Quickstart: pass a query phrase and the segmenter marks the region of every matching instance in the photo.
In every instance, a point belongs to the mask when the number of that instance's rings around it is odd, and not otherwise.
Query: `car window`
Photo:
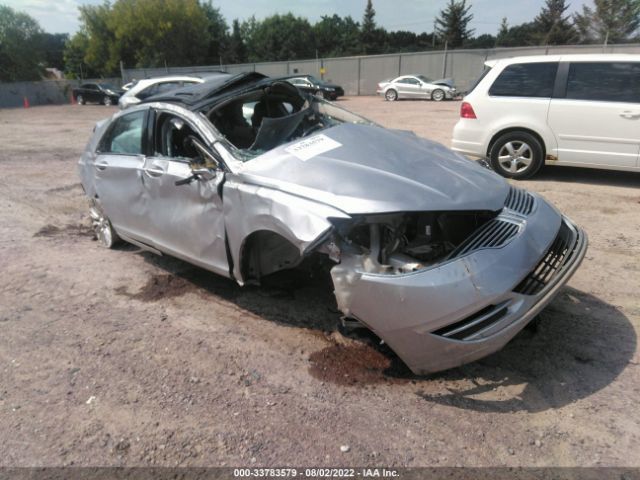
[[[567,83],[566,98],[586,100],[619,102],[640,103],[640,62],[577,62],[570,64]]]
[[[107,131],[100,144],[99,151],[103,153],[111,153],[137,155],[143,153],[142,144],[142,134],[144,121],[146,110],[143,110],[124,115],[116,119]]]
[[[468,94],[472,92],[487,75],[491,70],[491,67],[485,66],[482,72],[478,78],[472,83],[469,89],[466,94],[468,95]]]
[[[556,74],[558,66],[558,62],[541,62],[539,63],[529,63],[509,65],[502,71],[489,90],[489,95],[496,96],[527,97],[536,97],[551,98]]]
[[[201,163],[202,159],[200,154],[192,142],[193,139],[198,140],[201,144],[206,145],[198,133],[183,119],[176,115],[162,111],[157,117],[155,125],[154,144],[154,155],[168,157],[189,162],[196,162]]]

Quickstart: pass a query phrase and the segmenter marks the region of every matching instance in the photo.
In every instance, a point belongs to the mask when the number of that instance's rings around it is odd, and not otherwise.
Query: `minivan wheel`
[[[104,213],[101,207],[96,200],[92,200],[90,207],[90,214],[92,225],[96,238],[100,244],[107,248],[113,248],[120,240],[110,221]]]
[[[385,92],[385,99],[388,101],[393,101],[397,100],[398,95],[396,90],[392,89],[390,89]]]
[[[440,89],[437,89],[432,92],[431,97],[433,101],[442,101],[445,97],[444,91]]]
[[[539,140],[529,133],[515,131],[517,132],[510,132],[498,138],[494,143],[490,151],[490,162],[493,169],[502,176],[515,179],[523,179],[531,177],[540,169],[543,164],[543,149]]]

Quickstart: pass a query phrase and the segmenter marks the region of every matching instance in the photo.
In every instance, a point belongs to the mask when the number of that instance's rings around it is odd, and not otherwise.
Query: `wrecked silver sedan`
[[[441,146],[410,133],[385,129],[326,101],[300,92],[287,82],[253,73],[220,77],[208,82],[154,97],[99,124],[79,164],[82,185],[91,202],[91,214],[99,240],[110,248],[119,238],[154,252],[172,255],[243,284],[256,283],[269,274],[298,266],[312,256],[329,268],[339,309],[348,323],[368,328],[386,342],[416,375],[435,372],[473,361],[501,348],[549,303],[576,270],[588,248],[585,233],[538,195],[513,187],[499,176]]]

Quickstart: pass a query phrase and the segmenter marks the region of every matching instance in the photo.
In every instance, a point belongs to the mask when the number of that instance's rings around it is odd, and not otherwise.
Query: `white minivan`
[[[529,177],[537,172],[543,164],[640,171],[640,55],[585,54],[581,55],[533,56],[486,61],[484,72],[461,104],[460,118],[453,130],[452,149],[466,155],[488,159],[493,169],[504,177],[520,179]]]

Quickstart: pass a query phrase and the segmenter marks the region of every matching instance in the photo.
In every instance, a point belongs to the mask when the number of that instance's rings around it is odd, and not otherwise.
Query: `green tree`
[[[233,64],[239,63],[243,63],[247,61],[247,54],[240,23],[237,19],[234,19],[232,25],[232,31],[228,41],[228,48],[225,57],[225,62]]]
[[[228,33],[228,26],[224,18],[220,12],[219,8],[215,8],[210,1],[206,2],[203,1],[201,5],[208,22],[209,44],[207,54],[207,63],[217,63],[221,61],[228,62],[227,55],[230,39]]]
[[[323,57],[332,57],[356,54],[360,52],[359,42],[360,32],[358,23],[353,20],[350,16],[343,18],[335,14],[332,16],[323,16],[313,27],[317,50],[319,55]]]
[[[209,28],[209,20],[201,4],[196,0],[118,0],[113,6],[107,22],[113,38],[109,50],[109,60],[106,67],[110,72],[117,71],[119,60],[123,61],[125,65],[143,67],[156,67],[166,65],[176,66],[195,65],[205,63],[211,43]]]
[[[537,31],[534,21],[517,25],[509,28],[506,34],[501,36],[499,40],[499,46],[507,47],[526,46],[533,46],[537,45],[536,33]]]
[[[474,15],[470,13],[471,5],[467,5],[465,0],[449,0],[449,3],[436,20],[436,31],[443,44],[446,40],[449,48],[457,48],[462,46],[473,34],[473,29],[469,29],[469,24]]]
[[[37,21],[27,14],[15,10],[7,6],[0,5],[0,81],[10,82],[24,80],[35,80],[40,79],[45,58],[42,46],[42,31]]]
[[[503,16],[501,23],[496,39],[496,46],[505,46],[505,41],[506,43],[509,33],[509,28],[507,18]]]
[[[70,78],[86,78],[98,76],[98,72],[92,69],[86,64],[85,59],[89,46],[89,38],[85,31],[79,31],[66,41],[64,52],[64,67],[65,75]]]
[[[283,15],[277,14],[266,18],[261,21],[257,21],[252,17],[242,25],[248,52],[249,61],[276,61],[314,58],[315,54],[315,46],[313,29],[307,20],[289,13]]]
[[[117,58],[112,63],[110,51],[112,50],[115,38],[109,26],[109,19],[111,12],[111,8],[110,3],[106,2],[101,5],[84,5],[79,7],[81,30],[86,37],[86,48],[84,54],[83,62],[94,72],[106,75],[112,75],[118,72]]]
[[[463,44],[464,48],[468,48],[472,49],[479,48],[492,48],[496,46],[496,37],[490,34],[483,34],[469,39]]]
[[[368,0],[363,17],[360,35],[361,53],[366,54],[374,54],[381,53],[385,50],[386,44],[386,32],[384,29],[377,27],[375,20],[375,15],[376,13],[371,0]]]
[[[587,6],[583,6],[582,12],[574,14],[574,21],[581,43],[593,43],[597,42],[622,43],[629,41],[637,34],[640,27],[640,0],[594,0],[595,10]]]
[[[577,37],[576,31],[566,12],[569,7],[564,0],[546,0],[545,4],[538,15],[534,20],[534,26],[536,30],[535,36],[538,44],[545,45],[564,45],[572,43],[576,41]]]
[[[69,38],[69,35],[65,33],[60,33],[52,34],[43,32],[41,40],[43,51],[45,57],[44,61],[46,67],[53,67],[64,71],[64,53],[65,45]]]

